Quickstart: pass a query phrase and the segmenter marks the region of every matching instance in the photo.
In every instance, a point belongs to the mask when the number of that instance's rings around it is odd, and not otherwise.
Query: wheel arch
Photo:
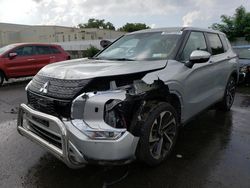
[[[231,73],[228,79],[232,76],[236,82],[237,84],[239,80],[239,75],[237,71],[235,70],[232,72]]]

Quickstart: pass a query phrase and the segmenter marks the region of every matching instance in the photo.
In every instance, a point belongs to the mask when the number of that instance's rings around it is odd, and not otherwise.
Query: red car
[[[70,59],[70,55],[63,50],[61,46],[53,44],[46,44],[22,43],[17,44],[13,44],[0,48],[0,85],[2,85],[4,80],[8,80],[10,78],[15,78],[35,75],[41,68],[48,64],[61,61]]]

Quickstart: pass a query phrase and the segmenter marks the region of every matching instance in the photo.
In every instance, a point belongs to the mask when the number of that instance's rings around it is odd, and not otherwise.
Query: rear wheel
[[[4,80],[4,76],[2,72],[0,72],[0,86],[3,84]]]
[[[225,92],[223,99],[219,104],[219,109],[224,111],[228,111],[230,110],[232,105],[233,105],[236,89],[236,83],[235,79],[231,76],[228,81]]]
[[[171,152],[176,142],[178,131],[178,119],[176,111],[171,105],[165,102],[157,102],[150,105],[145,108],[146,110],[142,117],[143,122],[145,122],[141,129],[141,133],[140,140],[137,153],[137,157],[142,161],[151,166],[157,165],[164,161]]]

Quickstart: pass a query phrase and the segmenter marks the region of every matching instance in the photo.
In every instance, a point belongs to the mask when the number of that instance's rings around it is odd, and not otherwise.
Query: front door
[[[188,119],[201,111],[207,107],[214,102],[214,96],[216,93],[215,79],[216,73],[214,70],[215,69],[213,65],[210,60],[206,63],[194,64],[193,68],[184,67],[183,76],[183,81],[184,93],[183,97],[184,105],[184,113],[183,115],[184,121]],[[189,61],[190,54],[195,50],[201,50],[208,51],[208,46],[203,32],[198,32],[194,31],[190,33],[190,34],[186,44],[181,54],[180,60],[184,62]]]
[[[10,52],[17,53],[17,56],[12,58],[6,57],[5,61],[6,72],[8,73],[9,77],[19,77],[33,75],[35,74],[36,66],[36,60],[34,57],[34,50],[33,46],[23,46],[17,48]]]

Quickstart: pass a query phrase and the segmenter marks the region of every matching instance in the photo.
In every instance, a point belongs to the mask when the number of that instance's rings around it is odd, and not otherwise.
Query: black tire
[[[176,142],[177,137],[178,133],[178,125],[179,125],[177,113],[175,109],[169,103],[163,102],[152,101],[147,103],[143,110],[141,114],[141,121],[143,124],[141,125],[140,138],[136,154],[138,159],[143,162],[151,166],[155,166],[159,164],[167,158],[172,151]]]
[[[236,83],[235,79],[231,76],[228,81],[225,91],[224,96],[222,100],[219,104],[219,110],[225,111],[229,111],[230,110],[232,105],[233,105],[236,89]]]
[[[4,77],[5,78],[3,73],[0,71],[0,85],[1,87],[4,81]]]

